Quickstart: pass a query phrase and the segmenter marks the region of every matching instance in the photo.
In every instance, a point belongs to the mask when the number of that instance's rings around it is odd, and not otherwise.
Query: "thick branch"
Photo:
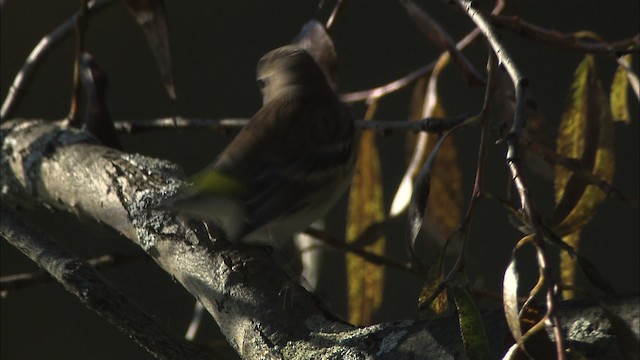
[[[70,292],[79,298],[81,302],[98,314],[116,326],[151,354],[160,359],[208,359],[204,353],[192,344],[173,334],[167,329],[160,325],[110,285],[93,269],[88,265],[62,248],[47,236],[22,222],[14,212],[3,204],[1,209],[0,226],[0,233],[7,241],[41,266],[61,283]]]
[[[325,311],[316,299],[280,270],[263,250],[232,245],[211,239],[203,226],[176,218],[172,214],[154,209],[161,199],[173,193],[181,182],[181,171],[168,162],[120,152],[100,146],[84,132],[41,121],[12,121],[2,125],[1,184],[3,201],[40,201],[57,208],[97,220],[114,228],[143,248],[166,271],[178,281],[195,297],[199,299],[214,318],[233,347],[245,358],[318,358],[341,359],[346,357],[388,359],[454,359],[463,351],[456,318],[432,321],[408,321],[357,328],[346,325]],[[499,355],[507,329],[501,313],[496,312],[486,317],[489,340],[496,347],[492,350]],[[592,354],[598,345],[615,352],[614,339],[609,331],[601,331],[582,343]],[[638,319],[637,306],[632,305],[624,320]],[[603,318],[596,318],[598,329],[606,328]],[[634,296],[629,302],[638,301]]]

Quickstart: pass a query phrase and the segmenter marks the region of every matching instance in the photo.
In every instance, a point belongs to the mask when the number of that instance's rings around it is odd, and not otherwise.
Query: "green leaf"
[[[459,324],[465,351],[467,358],[480,360],[485,359],[492,359],[489,344],[482,321],[482,317],[469,290],[466,286],[454,285],[449,288],[455,301],[458,314]],[[458,276],[464,276],[459,273]]]

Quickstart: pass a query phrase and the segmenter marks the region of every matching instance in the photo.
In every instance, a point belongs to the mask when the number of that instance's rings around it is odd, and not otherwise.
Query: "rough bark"
[[[37,202],[93,219],[115,229],[142,248],[166,271],[203,303],[231,344],[243,358],[338,359],[346,358],[361,359],[458,359],[464,353],[456,318],[421,321],[416,320],[379,324],[363,328],[356,328],[342,322],[325,310],[319,301],[290,278],[274,264],[269,254],[262,249],[230,244],[213,239],[200,222],[182,220],[171,213],[156,209],[160,201],[176,191],[183,179],[182,170],[169,162],[114,150],[101,146],[86,132],[54,123],[35,120],[14,120],[3,124],[1,161],[2,179],[2,200],[12,204]],[[589,358],[619,358],[614,332],[602,311],[596,305],[574,302],[561,307],[561,316],[571,344],[576,346]],[[637,340],[640,326],[637,294],[610,301],[611,308],[632,328]],[[507,328],[500,312],[486,314],[485,324],[494,355],[503,354]]]

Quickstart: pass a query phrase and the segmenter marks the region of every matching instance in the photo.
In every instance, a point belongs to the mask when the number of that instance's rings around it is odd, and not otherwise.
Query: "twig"
[[[418,121],[387,121],[383,120],[357,121],[355,125],[361,128],[385,132],[396,130],[405,131],[418,132],[425,131],[423,132],[440,133],[449,130],[465,122],[468,118],[467,113],[448,118],[429,117]]]
[[[0,119],[4,120],[13,116],[18,105],[22,99],[26,90],[39,66],[50,53],[53,48],[72,34],[75,28],[77,19],[81,16],[79,11],[48,35],[42,38],[38,44],[33,49],[23,65],[21,69],[15,77],[0,110]],[[89,17],[98,13],[108,5],[115,2],[114,0],[95,0],[88,3],[86,15]]]
[[[482,182],[484,173],[488,143],[489,129],[490,122],[489,119],[490,106],[493,96],[495,90],[497,65],[495,55],[490,50],[487,62],[487,67],[488,77],[484,100],[483,107],[478,117],[482,127],[480,140],[478,160],[474,182],[471,199],[465,215],[462,221],[459,229],[462,241],[462,245],[455,263],[451,270],[443,282],[447,282],[451,280],[455,273],[464,266],[467,246],[468,232],[475,212],[475,208],[482,195]]]
[[[6,298],[10,292],[37,285],[45,284],[55,280],[47,271],[38,271],[37,272],[19,273],[0,277],[0,298]],[[139,260],[150,259],[144,252],[138,252],[130,254],[108,254],[86,260],[86,262],[96,270],[115,267],[119,265],[128,263]]]
[[[439,60],[435,60],[432,62],[414,71],[399,79],[384,85],[371,89],[347,93],[341,95],[341,100],[349,103],[353,102],[364,101],[373,97],[381,97],[398,90],[424,76],[431,73]],[[461,40],[456,45],[456,47],[459,51],[463,49],[476,39],[481,32],[479,28],[475,28],[470,32]],[[499,14],[505,8],[505,2],[501,0],[498,0],[491,14]],[[441,54],[448,53],[449,52],[444,52]]]
[[[589,42],[574,33],[563,33],[553,30],[549,30],[539,26],[524,21],[516,16],[489,16],[490,21],[494,26],[507,29],[524,38],[545,45],[554,46],[562,49],[590,53],[606,53],[616,55],[638,52],[640,47],[640,34],[630,38],[613,42],[597,41]]]
[[[192,344],[176,336],[131,302],[102,278],[96,271],[76,257],[65,250],[41,232],[23,223],[11,209],[1,204],[0,234],[11,244],[45,269],[70,292],[79,298],[83,304],[97,313],[116,326],[153,356],[159,359],[204,359],[208,358],[203,352]]]
[[[519,196],[522,209],[525,213],[536,234],[535,241],[540,269],[548,281],[547,292],[547,315],[553,326],[556,343],[556,349],[559,360],[565,360],[564,336],[561,331],[560,322],[557,312],[557,306],[558,302],[555,281],[549,265],[548,256],[543,238],[545,233],[540,216],[530,195],[530,190],[521,167],[521,152],[519,146],[519,137],[526,125],[526,100],[525,91],[527,82],[500,41],[487,16],[473,6],[472,1],[462,0],[454,0],[453,2],[470,17],[470,18],[483,33],[495,53],[499,63],[506,69],[514,85],[516,102],[515,112],[512,126],[506,139],[508,147],[506,161]]]
[[[248,118],[233,118],[217,119],[195,118],[172,117],[162,118],[146,120],[123,121],[115,121],[114,126],[118,132],[129,134],[136,134],[154,131],[182,129],[187,128],[191,129],[198,128],[205,128],[224,132],[240,128],[247,124],[249,120]]]
[[[334,22],[337,15],[344,4],[345,0],[337,0],[335,5],[327,21],[325,26],[327,30],[330,30],[333,25]]]
[[[365,250],[361,247],[352,245],[343,240],[337,239],[326,232],[318,229],[308,228],[305,233],[316,238],[333,247],[339,249],[349,252],[361,257],[365,260],[374,264],[388,266],[416,276],[422,278],[421,274],[420,274],[406,263],[372,253]]]
[[[341,100],[348,103],[362,101],[372,98],[379,98],[396,91],[410,84],[420,78],[432,72],[438,60],[435,60],[430,63],[408,74],[401,78],[384,85],[379,86],[371,89],[347,93],[340,95]],[[461,41],[457,43],[457,49],[460,50],[464,48],[474,40],[481,32],[476,28],[465,36]]]
[[[528,149],[545,160],[552,163],[559,165],[571,171],[575,174],[593,185],[597,186],[608,196],[624,201],[634,208],[640,207],[639,200],[631,196],[616,188],[590,171],[582,167],[573,159],[565,157],[546,147],[541,144],[536,142],[524,134],[520,139],[520,143]]]
[[[427,39],[434,44],[446,51],[460,68],[463,76],[470,85],[485,85],[485,80],[482,75],[478,73],[471,61],[466,58],[457,47],[453,39],[438,22],[412,0],[398,0],[404,7],[408,16]]]
[[[79,110],[80,99],[82,91],[80,74],[81,60],[82,55],[85,51],[85,40],[87,20],[87,16],[88,0],[81,0],[81,6],[75,23],[76,43],[75,56],[72,82],[73,90],[70,103],[69,113],[67,118],[71,126],[77,127],[81,126],[78,108]]]
[[[224,132],[240,128],[247,124],[249,120],[248,118],[237,118],[215,119],[175,117],[177,118],[163,118],[148,120],[122,121],[116,121],[114,124],[117,131],[122,133],[135,134],[154,131],[169,130],[174,130],[177,128],[205,128]],[[462,114],[457,116],[444,118],[434,117],[416,121],[390,120],[374,120],[368,121],[360,120],[356,121],[356,126],[366,129],[384,132],[396,130],[418,132],[423,131],[436,133],[440,133],[450,129],[464,122],[467,118],[467,114]]]

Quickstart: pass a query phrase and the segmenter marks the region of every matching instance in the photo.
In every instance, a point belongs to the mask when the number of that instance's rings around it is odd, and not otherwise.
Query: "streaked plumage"
[[[213,220],[219,223],[231,240],[265,241],[287,237],[302,230],[327,212],[348,186],[352,176],[355,160],[356,139],[353,118],[328,84],[324,74],[306,51],[296,46],[285,46],[267,53],[258,63],[258,81],[262,86],[263,106],[210,166],[195,176],[193,185],[170,202],[169,206],[192,216]]]

